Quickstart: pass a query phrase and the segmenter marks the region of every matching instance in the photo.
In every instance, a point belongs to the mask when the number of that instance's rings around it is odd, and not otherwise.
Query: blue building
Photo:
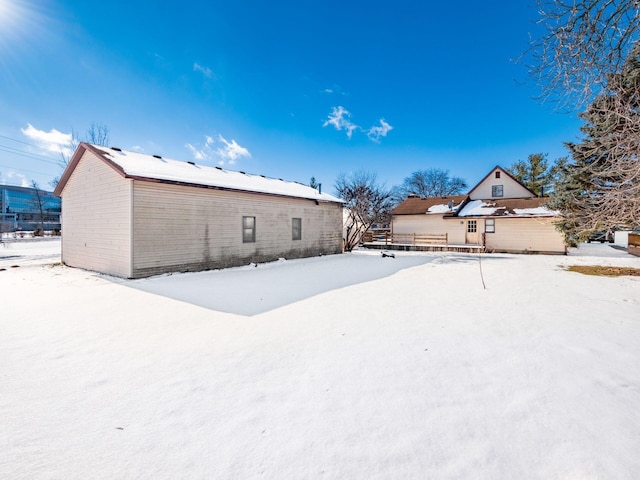
[[[40,226],[45,230],[60,230],[61,200],[50,192],[32,188],[4,185],[0,185],[0,231],[33,230]]]

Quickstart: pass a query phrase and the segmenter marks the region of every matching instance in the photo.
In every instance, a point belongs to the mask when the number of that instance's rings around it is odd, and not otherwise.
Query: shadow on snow
[[[248,316],[259,314],[326,292],[387,277],[408,268],[443,260],[443,255],[423,254],[397,254],[395,258],[384,258],[377,252],[359,252],[286,261],[282,260],[274,262],[227,269],[190,273],[171,274],[123,282],[128,286],[144,291],[218,311]],[[477,261],[477,255],[446,255],[447,261]]]

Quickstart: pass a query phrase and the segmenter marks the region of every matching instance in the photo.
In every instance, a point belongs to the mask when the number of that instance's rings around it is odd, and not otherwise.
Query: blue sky
[[[42,187],[62,172],[57,162],[72,129],[82,135],[93,121],[109,126],[112,146],[307,183],[312,175],[330,192],[338,174],[362,170],[376,173],[380,182],[391,188],[417,169],[442,168],[474,185],[497,163],[506,167],[532,153],[545,152],[551,160],[567,153],[562,143],[579,137],[577,116],[557,112],[533,99],[537,91],[528,84],[524,67],[513,62],[527,46],[530,32],[535,35],[535,9],[520,1],[437,3],[407,0],[358,2],[332,1],[211,1],[204,2],[144,1],[0,0],[0,183],[19,184],[36,180]]]

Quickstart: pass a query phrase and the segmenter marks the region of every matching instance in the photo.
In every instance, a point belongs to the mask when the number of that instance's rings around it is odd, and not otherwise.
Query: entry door
[[[478,244],[478,235],[477,220],[466,220],[466,244]]]

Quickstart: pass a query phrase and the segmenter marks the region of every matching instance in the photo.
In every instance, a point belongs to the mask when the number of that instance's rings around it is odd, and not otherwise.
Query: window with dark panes
[[[502,197],[503,195],[503,185],[496,185],[492,186],[492,197]]]
[[[477,221],[475,220],[469,220],[467,224],[467,232],[469,233],[473,233],[477,232]]]

